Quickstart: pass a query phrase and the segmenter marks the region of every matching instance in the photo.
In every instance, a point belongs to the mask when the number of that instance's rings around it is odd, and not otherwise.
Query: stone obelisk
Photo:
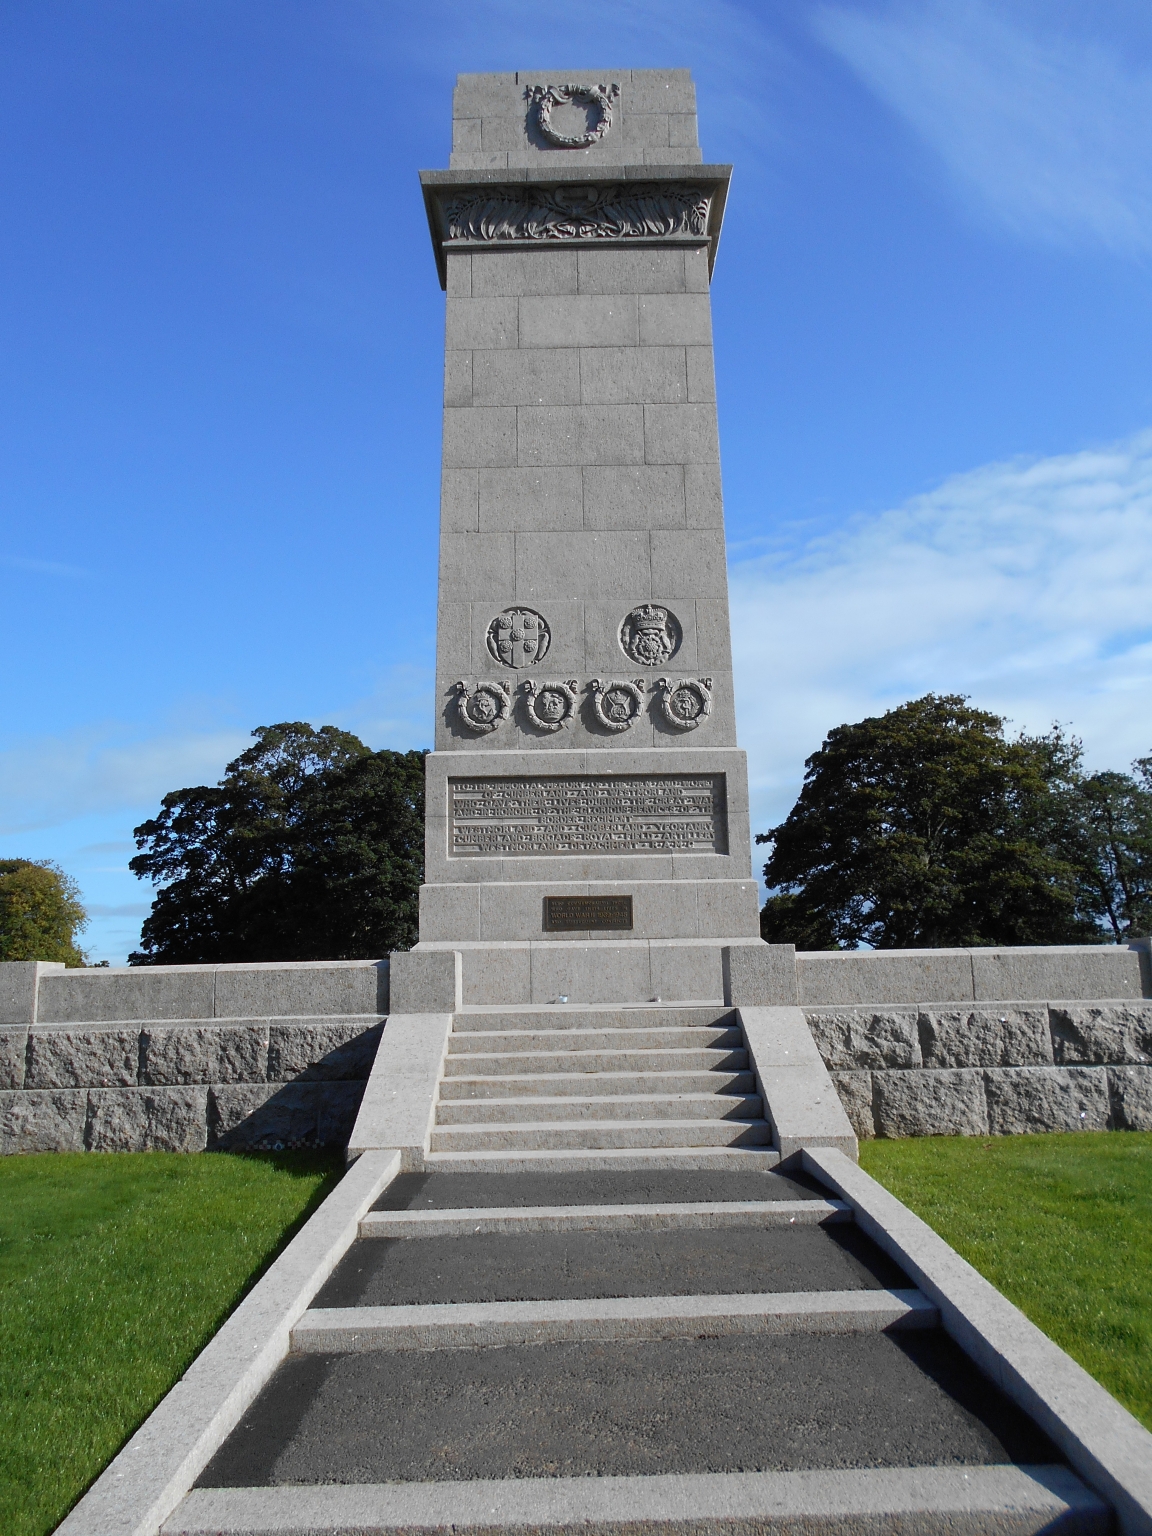
[[[421,173],[438,269],[447,299],[435,749],[428,759],[427,857],[418,949],[461,952],[464,1004],[640,1002],[723,998],[726,950],[758,942],[757,890],[751,877],[746,762],[736,744],[709,288],[731,167],[702,164],[689,71],[461,74],[455,89],[451,169]]]

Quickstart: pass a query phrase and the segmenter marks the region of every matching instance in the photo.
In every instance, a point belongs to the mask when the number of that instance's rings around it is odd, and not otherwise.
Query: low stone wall
[[[808,1025],[859,1138],[934,1135],[992,1135],[1081,1130],[1152,1130],[1152,1003],[1121,1001],[1093,1002],[1003,1003],[982,1007],[965,1006],[805,1009]]]
[[[193,1022],[99,1025],[50,1025],[0,1029],[0,1153],[82,1150],[107,1151],[301,1148],[347,1145],[384,1022],[374,1016],[233,1020],[212,1026]]]

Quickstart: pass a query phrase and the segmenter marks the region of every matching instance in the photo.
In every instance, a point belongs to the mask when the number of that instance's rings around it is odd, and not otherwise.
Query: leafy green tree
[[[1106,770],[1083,779],[1078,787],[1083,850],[1080,897],[1082,906],[1117,940],[1152,933],[1152,757],[1134,762],[1134,776]]]
[[[373,958],[412,944],[417,937],[418,891],[423,872],[424,753],[373,752],[352,733],[297,722],[257,728],[255,744],[229,765],[219,784],[180,790],[165,796],[160,814],[134,830],[139,853],[129,865],[138,876],[160,886],[143,928],[141,949],[129,957],[132,964]]]
[[[1104,937],[1084,899],[1083,844],[1078,798],[1080,746],[1056,728],[1045,736],[1005,739],[1003,718],[970,707],[962,696],[925,696],[879,716],[836,728],[807,762],[804,786],[786,821],[756,839],[773,847],[763,874],[771,892],[761,916],[762,935],[771,942],[794,942],[801,948],[901,948],[1099,941]]]
[[[0,961],[56,961],[71,967],[84,967],[87,959],[76,943],[76,935],[89,923],[76,882],[51,861],[0,860]]]

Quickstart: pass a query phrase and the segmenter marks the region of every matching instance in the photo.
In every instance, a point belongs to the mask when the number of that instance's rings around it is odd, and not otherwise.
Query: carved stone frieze
[[[518,668],[533,665],[544,659],[549,649],[551,636],[549,627],[543,616],[533,610],[522,608],[512,608],[496,616],[489,625],[486,637],[487,648],[492,658],[509,667]]]
[[[477,242],[617,239],[682,235],[706,236],[712,195],[702,187],[652,183],[620,185],[572,185],[553,188],[498,186],[444,198],[441,206],[446,239]]]
[[[471,685],[463,680],[456,683],[458,714],[463,724],[470,730],[479,734],[494,732],[509,715],[511,703],[511,689],[509,684],[503,681],[482,681]]]
[[[574,716],[577,702],[577,680],[540,682],[530,679],[524,683],[525,711],[530,722],[537,729],[547,732],[555,732],[567,725]]]
[[[549,144],[563,148],[586,148],[602,139],[612,126],[613,106],[621,93],[617,83],[606,86],[602,83],[595,86],[581,86],[570,84],[549,87],[539,86],[527,88],[525,96],[540,132]],[[584,132],[566,136],[552,125],[552,113],[557,106],[575,105],[593,109],[594,117]]]
[[[685,731],[696,729],[711,712],[712,678],[670,680],[666,678],[661,678],[656,681],[661,694],[660,702],[665,720],[675,729]]]
[[[619,634],[621,647],[631,660],[645,666],[658,666],[667,663],[679,648],[682,637],[681,626],[675,615],[665,608],[654,604],[643,604],[628,614],[622,622]]]
[[[603,681],[594,678],[590,683],[593,712],[597,721],[604,729],[614,732],[620,732],[629,729],[642,712],[644,683],[643,679]]]

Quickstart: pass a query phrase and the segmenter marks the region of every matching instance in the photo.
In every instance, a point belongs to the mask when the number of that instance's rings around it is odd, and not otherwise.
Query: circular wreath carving
[[[598,723],[606,730],[617,732],[629,729],[642,711],[644,682],[638,678],[635,682],[624,680],[603,681],[594,678],[591,683],[593,712]]]
[[[573,718],[577,701],[577,680],[539,682],[530,679],[525,682],[525,710],[532,725],[541,731],[552,732],[560,730]]]
[[[619,95],[619,84],[590,86],[566,84],[558,87],[537,86],[529,93],[535,109],[536,120],[541,133],[549,143],[561,148],[585,148],[600,141],[612,126],[613,104]],[[592,107],[597,115],[591,127],[584,134],[570,135],[562,134],[552,127],[551,116],[555,107],[574,103]]]
[[[676,616],[669,610],[657,604],[641,604],[626,616],[620,625],[619,640],[622,649],[629,658],[640,665],[655,666],[666,664],[679,649],[682,638],[682,628]]]
[[[486,646],[492,658],[506,666],[515,668],[533,665],[543,660],[549,649],[551,636],[549,626],[541,614],[526,608],[511,608],[493,618],[486,633]]]
[[[711,712],[712,678],[682,679],[676,682],[662,678],[657,681],[661,692],[661,705],[664,718],[675,730],[686,731],[696,729]]]
[[[461,681],[456,684],[457,694],[457,710],[462,723],[470,730],[479,734],[494,732],[508,716],[510,709],[510,691],[507,683],[484,681],[471,685]]]

